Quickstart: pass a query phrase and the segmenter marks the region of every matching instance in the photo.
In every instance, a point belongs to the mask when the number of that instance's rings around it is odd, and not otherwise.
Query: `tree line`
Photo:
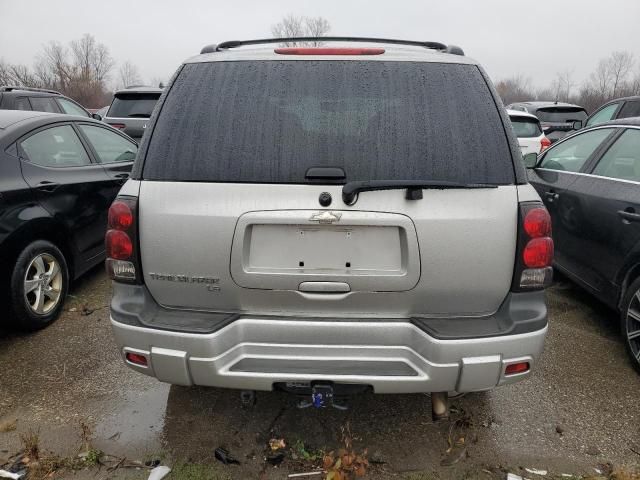
[[[136,65],[128,60],[117,66],[107,46],[98,42],[91,34],[85,34],[79,39],[71,41],[66,45],[53,41],[43,46],[32,67],[22,64],[10,64],[0,59],[0,85],[14,85],[53,89],[76,100],[87,108],[98,108],[109,103],[114,89],[142,83],[141,76]],[[535,88],[530,78],[519,75],[497,81],[496,87],[505,105],[521,101],[539,100],[567,102],[581,105],[591,112],[611,99],[640,94],[640,63],[631,52],[617,51],[599,61],[595,69],[584,82],[577,82],[571,70],[561,70],[547,87]],[[330,30],[330,24],[325,18],[288,15],[270,28],[274,37],[326,36]],[[323,41],[286,43],[282,46],[321,46]],[[160,84],[160,79],[153,79],[150,84]]]
[[[22,64],[11,64],[0,59],[0,85],[23,86],[52,89],[72,98],[88,108],[99,108],[110,103],[113,90],[111,81],[116,64],[107,46],[98,42],[91,34],[85,34],[79,39],[71,41],[66,45],[53,41],[46,44],[37,56],[33,66]],[[115,87],[119,88],[142,82],[137,66],[126,60],[117,70],[115,79]]]
[[[640,94],[640,64],[633,53],[625,51],[615,51],[607,57],[600,60],[595,69],[586,80],[581,82],[576,81],[571,70],[565,70],[558,72],[550,85],[542,88],[534,88],[530,78],[518,75],[498,81],[496,87],[505,105],[516,102],[536,100],[567,102],[582,106],[590,113],[594,111],[603,104],[612,99]]]

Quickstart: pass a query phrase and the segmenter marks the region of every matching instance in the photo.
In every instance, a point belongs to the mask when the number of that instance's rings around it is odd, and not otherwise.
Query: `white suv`
[[[110,314],[116,340],[129,367],[172,384],[227,387],[248,391],[280,389],[310,396],[309,404],[324,406],[333,395],[369,389],[377,393],[433,392],[434,417],[446,415],[446,392],[482,391],[526,378],[540,358],[547,329],[547,313],[543,289],[551,280],[553,247],[549,215],[527,179],[520,152],[505,111],[483,69],[458,48],[435,43],[369,39],[323,38],[331,48],[269,48],[286,40],[228,42],[210,47],[181,65],[152,116],[133,171],[110,210],[106,265],[114,283]]]
[[[507,110],[514,132],[516,136],[523,155],[532,153],[539,154],[552,145],[551,141],[545,136],[538,118],[531,114],[514,110]]]

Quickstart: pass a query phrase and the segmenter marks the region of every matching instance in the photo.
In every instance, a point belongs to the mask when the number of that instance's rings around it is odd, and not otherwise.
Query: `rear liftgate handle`
[[[302,292],[311,293],[322,293],[327,294],[336,293],[346,293],[350,292],[350,285],[345,282],[336,282],[314,281],[300,283],[298,290]]]

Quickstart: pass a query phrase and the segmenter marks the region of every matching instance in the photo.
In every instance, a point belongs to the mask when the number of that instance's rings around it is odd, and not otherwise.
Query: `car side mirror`
[[[536,165],[538,160],[538,155],[535,153],[529,153],[523,156],[523,158],[525,167],[529,169],[535,168]]]
[[[579,120],[577,120],[573,122],[572,126],[573,130],[580,130],[583,126],[583,122]]]
[[[96,113],[93,113],[92,115],[92,119],[93,118],[99,121],[102,121],[102,116]]]

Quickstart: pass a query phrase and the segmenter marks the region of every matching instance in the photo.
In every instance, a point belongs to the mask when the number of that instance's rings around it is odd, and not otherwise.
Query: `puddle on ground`
[[[94,434],[96,448],[114,455],[121,455],[133,458],[159,452],[162,448],[161,440],[164,427],[168,396],[171,386],[159,382],[150,387],[139,391],[131,390],[126,393],[123,400],[114,405],[112,403],[105,407],[106,412],[96,423]]]

